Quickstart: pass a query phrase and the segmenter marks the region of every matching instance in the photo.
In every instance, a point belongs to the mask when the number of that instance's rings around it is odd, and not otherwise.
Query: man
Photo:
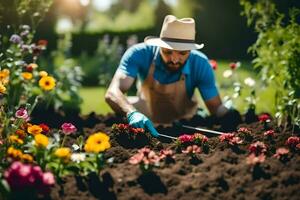
[[[190,18],[177,19],[175,16],[167,15],[164,20],[161,32],[159,38],[151,37],[146,37],[144,43],[138,44],[128,49],[122,58],[120,64],[106,93],[105,97],[106,101],[115,112],[126,115],[129,123],[133,126],[148,129],[153,136],[159,136],[152,122],[159,124],[166,124],[171,123],[175,120],[192,118],[196,113],[198,106],[197,100],[194,96],[194,91],[197,87],[211,115],[221,118],[230,113],[227,108],[223,105],[215,85],[214,75],[207,58],[204,54],[196,50],[203,48],[204,44],[195,44],[195,24],[194,19]],[[140,82],[137,97],[128,97],[124,95],[130,88],[137,77]]]

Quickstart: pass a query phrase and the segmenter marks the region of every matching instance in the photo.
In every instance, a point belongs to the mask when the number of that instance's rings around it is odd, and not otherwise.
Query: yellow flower
[[[42,77],[39,81],[39,85],[42,89],[47,90],[45,91],[52,90],[55,86],[55,79],[53,77],[49,76],[44,76],[46,77]]]
[[[71,151],[70,148],[64,147],[62,148],[60,148],[56,149],[55,154],[54,152],[55,156],[56,156],[62,159],[69,160],[71,155]]]
[[[33,160],[33,157],[29,154],[23,154],[21,157],[24,162],[29,162],[30,164]]]
[[[31,80],[33,76],[32,73],[28,72],[24,72],[21,74],[24,79],[27,80]]]
[[[11,143],[15,143],[22,144],[24,143],[22,139],[18,138],[18,136],[16,135],[10,135],[9,138],[8,138]]]
[[[4,94],[6,92],[6,88],[0,81],[0,93]]]
[[[9,147],[7,151],[8,156],[12,157],[16,159],[21,159],[23,154],[21,151],[12,147]]]
[[[109,138],[106,134],[99,132],[89,136],[89,138],[87,140],[85,145],[84,148],[86,152],[97,153],[101,152],[109,148],[110,148],[111,144],[110,146]]]
[[[39,74],[40,77],[44,77],[48,76],[48,73],[45,71],[40,71]]]
[[[29,133],[33,135],[35,135],[39,134],[43,131],[41,127],[37,125],[31,125],[33,126],[28,126],[27,130],[28,132]]]
[[[6,79],[9,77],[10,71],[8,69],[4,69],[1,71],[0,69],[0,80]]]
[[[38,134],[34,136],[35,142],[35,144],[36,146],[46,148],[48,146],[49,142],[49,141],[48,137],[42,134]]]

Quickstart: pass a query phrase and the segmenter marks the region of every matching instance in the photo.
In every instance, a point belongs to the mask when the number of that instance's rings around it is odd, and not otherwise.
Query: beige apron
[[[186,92],[185,76],[183,72],[178,82],[167,84],[161,84],[154,79],[155,64],[155,58],[151,65],[147,76],[142,85],[138,89],[138,101],[133,104],[137,110],[143,113],[147,116],[156,124],[167,124],[171,123],[175,120],[180,119],[186,119],[190,118],[194,116],[197,110],[198,102],[194,95],[191,100]]]

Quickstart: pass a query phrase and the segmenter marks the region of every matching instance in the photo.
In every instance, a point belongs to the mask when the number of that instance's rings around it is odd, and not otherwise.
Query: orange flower
[[[24,162],[29,162],[30,164],[33,160],[33,157],[29,154],[23,154],[21,157]]]
[[[17,135],[19,136],[17,137],[24,139],[26,135],[25,131],[20,129],[17,129],[15,133]]]
[[[36,125],[31,125],[33,126],[28,126],[27,130],[28,132],[29,133],[33,135],[35,135],[40,134],[43,130],[40,126]]]
[[[18,138],[18,136],[14,135],[10,135],[8,139],[9,139],[10,143],[14,143],[23,144],[24,143],[23,140]]]
[[[2,69],[4,70],[0,70],[0,81],[6,79],[10,78],[9,77],[10,71],[7,69]]]
[[[46,77],[42,77],[39,81],[39,86],[43,89],[47,91],[52,90],[55,86],[55,79],[53,77],[49,76],[44,76]]]
[[[3,94],[6,92],[6,88],[0,81],[0,93]]]
[[[31,80],[33,76],[32,73],[28,72],[24,72],[21,74],[24,79],[27,80]]]
[[[9,156],[16,159],[21,159],[21,158],[23,154],[21,151],[12,147],[9,147],[7,151],[8,156]]]

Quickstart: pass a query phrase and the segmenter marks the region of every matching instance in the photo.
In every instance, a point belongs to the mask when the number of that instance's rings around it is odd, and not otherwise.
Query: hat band
[[[172,42],[185,43],[195,43],[195,40],[184,39],[170,38],[166,37],[162,37],[161,39],[168,42]]]

